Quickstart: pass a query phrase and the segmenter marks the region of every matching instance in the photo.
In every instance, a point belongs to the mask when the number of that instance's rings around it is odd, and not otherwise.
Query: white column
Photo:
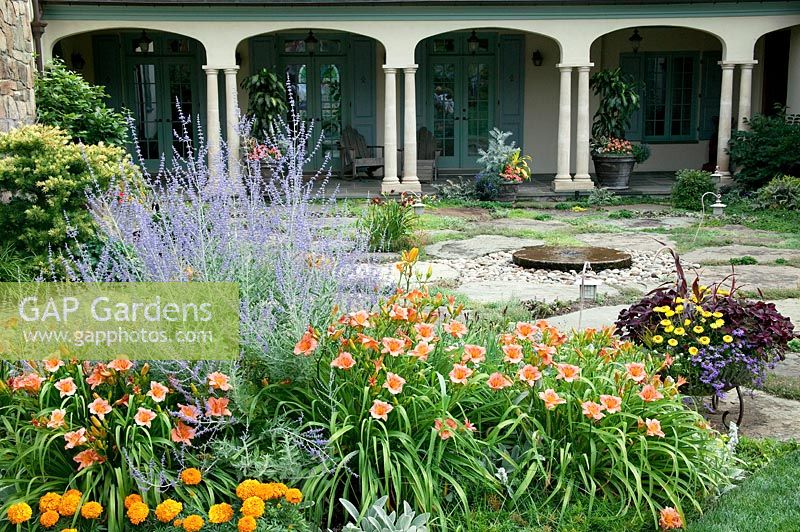
[[[593,64],[578,66],[578,102],[576,132],[576,171],[573,182],[573,189],[578,190],[593,190],[594,185],[589,174],[590,136],[589,83],[589,73]]]
[[[559,108],[558,130],[557,145],[557,173],[553,182],[552,187],[554,191],[562,191],[573,190],[573,184],[570,173],[570,160],[571,92],[572,66],[557,65],[560,71],[560,85]]]
[[[787,96],[787,114],[796,114],[800,113],[800,26],[794,26],[791,30],[790,37],[788,65]]]
[[[731,178],[729,165],[730,159],[727,149],[731,135],[732,119],[732,101],[733,79],[735,64],[726,62],[720,62],[722,69],[719,121],[718,131],[717,154],[717,163],[718,171],[721,176],[720,183],[722,185],[730,184]]]
[[[240,142],[238,132],[239,109],[238,104],[237,78],[238,66],[224,68],[225,79],[226,99],[226,128],[228,155],[228,168],[229,176],[232,177],[238,174],[239,166],[239,154]]]
[[[737,129],[742,130],[749,130],[749,126],[745,120],[751,118],[752,73],[753,67],[758,61],[740,63],[740,80]]]
[[[393,192],[398,192],[400,188],[400,182],[398,178],[397,155],[397,142],[396,75],[397,69],[392,67],[383,66],[385,82],[384,134],[384,175],[382,183],[382,192],[387,193]]]
[[[203,69],[206,73],[207,78],[206,101],[207,105],[205,134],[208,148],[209,168],[212,175],[216,175],[218,167],[220,163],[219,158],[221,141],[220,134],[219,100],[218,81],[218,69],[204,66]]]
[[[416,134],[417,130],[416,119],[416,99],[415,94],[416,90],[415,73],[417,69],[417,65],[412,65],[403,69],[404,75],[404,141],[403,145],[404,151],[404,157],[402,187],[404,191],[421,192],[421,186],[418,179],[417,172],[417,147]]]

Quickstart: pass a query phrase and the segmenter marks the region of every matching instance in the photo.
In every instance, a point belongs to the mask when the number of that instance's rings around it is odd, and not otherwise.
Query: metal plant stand
[[[745,407],[744,396],[740,387],[736,386],[735,388],[738,399],[738,415],[736,419],[736,423],[737,427],[740,427],[745,411]],[[721,422],[725,429],[729,429],[729,424],[726,420],[731,413],[731,411],[727,410],[722,413]],[[719,398],[715,393],[711,399],[711,406],[714,412],[717,411],[719,404]]]

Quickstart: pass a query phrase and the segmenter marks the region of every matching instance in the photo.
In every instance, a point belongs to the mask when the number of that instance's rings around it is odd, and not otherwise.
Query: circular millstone
[[[513,263],[524,268],[566,271],[574,270],[580,272],[583,268],[585,262],[589,262],[592,270],[596,272],[608,269],[621,269],[631,267],[632,261],[631,255],[614,249],[599,247],[570,247],[548,246],[534,246],[520,249],[512,254]]]

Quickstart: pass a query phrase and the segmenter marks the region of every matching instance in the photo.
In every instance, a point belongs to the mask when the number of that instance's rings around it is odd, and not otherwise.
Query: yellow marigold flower
[[[675,328],[673,325],[669,325],[664,328],[664,331],[667,333],[671,333],[673,332]]]
[[[710,343],[710,338],[706,336],[703,336],[698,339],[698,342],[703,345],[709,345]]]
[[[292,504],[299,504],[303,499],[303,495],[300,489],[292,488],[286,491],[285,497],[287,501]]]
[[[664,339],[661,335],[656,335],[652,337],[652,341],[657,344],[659,344],[663,343]]]
[[[124,506],[126,510],[130,508],[131,505],[138,502],[139,503],[144,502],[139,494],[130,494],[125,498],[124,502]]]
[[[127,509],[127,515],[129,519],[132,524],[137,525],[145,521],[150,513],[150,509],[145,503],[141,502],[135,502]]]
[[[155,507],[155,513],[156,517],[161,523],[166,523],[174,519],[177,515],[181,513],[183,509],[182,503],[174,500],[175,499],[167,499]]]
[[[270,499],[276,498],[276,495],[274,487],[272,483],[260,483],[258,487],[253,491],[255,491],[255,495],[265,501],[272,500]]]
[[[197,532],[203,527],[205,523],[202,517],[196,514],[192,514],[183,519],[182,526],[186,532]]]
[[[39,523],[45,528],[50,528],[56,525],[60,517],[57,511],[51,510],[43,512],[39,519]]]
[[[42,514],[48,511],[57,511],[61,498],[61,494],[50,492],[42,496],[39,501],[39,510]]]
[[[237,487],[236,492],[238,498],[243,501],[251,497],[257,496],[257,492],[259,491],[261,483],[259,481],[252,479],[246,479],[240,483]]]
[[[725,343],[729,343],[733,342],[733,337],[730,335],[725,335],[724,337],[723,335],[723,340]]]
[[[680,313],[684,310],[684,306],[680,304],[676,305],[674,310],[676,313]]]
[[[688,326],[692,323],[691,319],[686,318],[685,320],[684,318],[683,324],[684,326]]]
[[[210,507],[208,514],[210,522],[217,524],[226,523],[232,520],[234,516],[234,511],[230,504],[224,503],[216,504]]]
[[[241,513],[246,516],[258,517],[262,516],[265,510],[265,506],[264,502],[259,497],[253,496],[246,499],[243,503],[241,509]]]
[[[669,344],[667,345],[674,347],[678,345],[678,341],[676,339],[672,338],[670,338],[667,343]]]
[[[679,336],[683,336],[685,333],[685,329],[682,327],[676,327],[674,331],[674,334]]]
[[[698,325],[692,328],[693,332],[699,334],[704,332],[704,328],[702,326]]]
[[[102,515],[103,509],[102,505],[97,502],[91,501],[85,503],[81,508],[81,516],[86,519],[97,519]]]
[[[675,314],[675,312],[671,309],[667,308],[664,312],[665,316],[670,317],[674,316]]]
[[[17,503],[10,506],[7,511],[7,517],[12,524],[19,524],[28,521],[32,515],[32,510],[30,506],[23,502]]]
[[[672,322],[668,319],[664,319],[660,321],[660,325],[665,327],[672,326]]]
[[[723,316],[722,312],[716,311],[711,314],[711,315],[716,318],[722,318]]]
[[[237,529],[238,527],[238,532],[255,532],[257,525],[256,519],[251,516],[243,516],[238,522]]]
[[[692,346],[688,348],[688,351],[692,356],[697,355],[697,354],[699,351],[697,347],[693,346]]]
[[[722,319],[718,319],[714,322],[720,327],[723,326],[725,323],[726,322]]]
[[[200,483],[202,479],[202,474],[198,469],[194,468],[189,468],[182,471],[180,475],[181,481],[186,485],[196,485]]]
[[[72,493],[68,492],[63,496],[61,498],[58,508],[58,513],[62,516],[68,517],[74,515],[77,511],[80,504],[81,495],[79,493]]]

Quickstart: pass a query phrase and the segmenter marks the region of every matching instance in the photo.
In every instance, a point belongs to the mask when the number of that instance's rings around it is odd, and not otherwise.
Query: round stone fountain
[[[524,268],[580,272],[587,261],[590,265],[592,270],[596,272],[609,269],[621,269],[630,268],[632,264],[632,258],[630,254],[615,249],[600,247],[573,247],[551,246],[534,246],[523,248],[513,253],[512,258],[513,263]]]

